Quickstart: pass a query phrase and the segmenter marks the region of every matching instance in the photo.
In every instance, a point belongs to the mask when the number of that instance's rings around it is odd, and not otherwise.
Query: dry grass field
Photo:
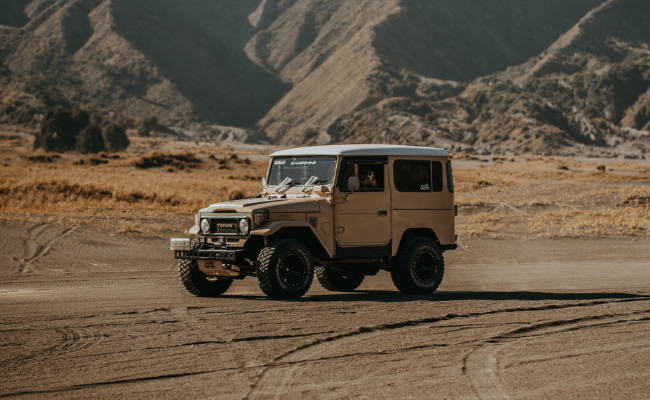
[[[490,237],[516,236],[533,234],[551,238],[558,237],[573,237],[577,238],[627,236],[650,236],[650,163],[645,161],[615,160],[579,160],[556,157],[536,157],[518,159],[493,157],[490,162],[480,162],[469,167],[467,162],[458,162],[455,175],[458,182],[457,201],[464,217],[460,219],[458,230],[461,235],[477,235],[486,234]]]
[[[245,146],[234,148],[206,143],[172,141],[165,138],[131,138],[132,143],[127,152],[95,155],[67,154],[48,154],[32,149],[31,135],[18,127],[4,126],[0,130],[0,214],[4,220],[61,222],[88,225],[124,234],[151,235],[188,228],[196,211],[210,203],[253,195],[259,192],[267,164],[265,156],[269,150]],[[455,160],[456,199],[460,209],[457,229],[460,237],[477,236],[500,238],[537,235],[550,238],[573,237],[650,236],[650,162],[643,160],[583,160],[554,157],[477,157],[456,153]]]
[[[84,155],[75,153],[61,154],[49,154],[32,150],[30,136],[5,128],[0,137],[0,211],[2,218],[13,220],[59,222],[85,224],[124,233],[154,234],[167,229],[179,229],[170,225],[170,221],[184,220],[182,227],[192,223],[194,212],[212,202],[244,197],[256,193],[261,184],[261,177],[266,173],[266,163],[249,159],[250,154],[240,150],[236,154],[229,148],[216,145],[174,142],[152,138],[132,138],[129,151],[115,154]]]

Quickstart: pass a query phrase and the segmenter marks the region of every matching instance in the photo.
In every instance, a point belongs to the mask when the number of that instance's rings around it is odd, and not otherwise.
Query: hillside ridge
[[[204,138],[219,137],[219,132],[242,128],[246,138],[288,145],[345,142],[381,142],[438,145],[479,152],[568,152],[587,145],[594,154],[615,153],[617,148],[646,150],[650,120],[649,30],[650,4],[642,0],[515,1],[391,0],[221,0],[188,4],[147,0],[6,0],[0,18],[0,60],[14,75],[61,96],[69,103],[139,121],[154,117],[165,124],[197,132]],[[4,84],[0,89],[3,99],[15,98],[16,85]]]

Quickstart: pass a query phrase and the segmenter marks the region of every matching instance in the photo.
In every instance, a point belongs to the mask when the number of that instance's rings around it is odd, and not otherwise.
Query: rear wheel
[[[260,287],[267,296],[276,299],[290,299],[302,297],[309,289],[313,280],[314,270],[314,264],[309,251],[305,245],[296,239],[278,239],[271,242],[260,251],[257,260],[257,275]]]
[[[413,237],[405,240],[400,247],[398,253],[391,264],[391,277],[397,289],[406,294],[426,294],[434,292],[439,286],[443,278],[444,272],[444,261],[442,253],[438,244],[431,239],[424,237]]]
[[[330,291],[349,292],[354,291],[364,280],[365,276],[362,272],[351,270],[343,270],[332,268],[327,268],[323,266],[318,266],[316,269],[316,275],[319,282],[324,288]]]
[[[199,270],[197,262],[194,260],[181,259],[179,262],[179,271],[181,280],[187,291],[197,296],[204,297],[216,297],[221,295],[227,291],[233,282],[233,278],[217,277],[209,277]]]

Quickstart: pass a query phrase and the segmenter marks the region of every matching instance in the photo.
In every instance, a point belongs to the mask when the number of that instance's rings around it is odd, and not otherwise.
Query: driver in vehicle
[[[375,188],[377,187],[377,183],[374,175],[374,171],[364,170],[361,173],[360,182],[361,180],[361,186],[367,188]]]

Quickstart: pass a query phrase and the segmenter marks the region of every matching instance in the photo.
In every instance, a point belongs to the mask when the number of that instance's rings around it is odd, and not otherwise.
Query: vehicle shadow
[[[569,301],[604,300],[617,300],[646,298],[650,301],[650,294],[643,294],[612,292],[566,292],[508,291],[442,291],[427,295],[404,295],[396,291],[370,290],[363,290],[350,293],[339,293],[308,295],[299,299],[285,300],[291,302],[303,302],[307,303],[322,302],[402,302],[425,301],[437,302],[448,301],[471,301],[475,300],[488,301]],[[267,297],[254,295],[224,295],[223,297],[253,300],[263,300],[268,301]]]

